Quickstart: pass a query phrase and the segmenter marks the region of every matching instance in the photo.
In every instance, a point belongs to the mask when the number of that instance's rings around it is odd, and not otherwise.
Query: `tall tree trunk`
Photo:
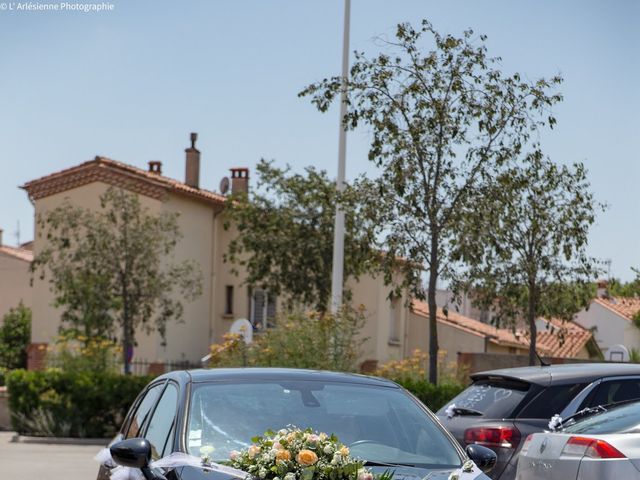
[[[529,326],[530,336],[529,359],[529,365],[533,366],[538,363],[538,358],[536,353],[537,335],[537,329],[535,321],[536,305],[536,287],[535,282],[530,282],[529,289],[529,297],[527,317]]]
[[[438,353],[439,347],[438,343],[437,322],[437,315],[436,292],[438,272],[437,255],[437,248],[438,242],[437,233],[434,233],[431,244],[430,259],[429,279],[427,296],[429,312],[429,381],[435,385],[438,380]]]
[[[132,358],[133,338],[133,329],[131,325],[131,319],[129,318],[128,297],[128,292],[126,286],[126,276],[123,274],[122,287],[122,297],[123,301],[122,306],[123,307],[122,314],[123,336],[123,349],[124,371],[125,375],[131,375],[131,370],[130,359]]]
[[[132,340],[131,336],[130,329],[126,321],[125,320],[123,327],[123,357],[124,371],[125,375],[131,375],[130,354],[130,350],[132,347]]]

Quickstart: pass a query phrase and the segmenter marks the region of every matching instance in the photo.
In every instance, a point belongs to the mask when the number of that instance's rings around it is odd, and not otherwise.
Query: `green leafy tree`
[[[344,268],[345,278],[356,278],[375,267],[376,261],[374,225],[367,210],[373,204],[366,199],[376,194],[369,182],[362,179],[349,186],[340,194],[336,191],[335,183],[328,178],[326,172],[308,166],[302,174],[293,174],[289,167],[283,169],[273,166],[272,162],[261,160],[257,167],[258,181],[256,190],[249,195],[242,194],[233,196],[226,210],[225,228],[236,228],[238,234],[230,243],[224,259],[246,269],[246,283],[251,286],[259,286],[278,296],[283,294],[290,308],[296,305],[311,306],[322,313],[326,312],[330,296],[335,205],[338,198],[346,210],[345,264]]]
[[[16,308],[12,308],[4,315],[2,324],[0,327],[0,366],[9,369],[27,368],[27,347],[30,343],[31,331],[31,310],[24,306],[21,301]]]
[[[553,125],[556,121],[547,110],[562,97],[549,91],[562,80],[558,77],[533,83],[523,80],[518,74],[504,75],[499,68],[498,59],[488,57],[484,36],[476,37],[470,29],[461,38],[439,34],[426,19],[418,30],[405,23],[398,25],[394,41],[381,41],[385,52],[371,58],[357,51],[347,84],[349,98],[348,111],[343,121],[349,128],[366,125],[373,135],[368,158],[382,170],[377,206],[386,240],[385,268],[388,282],[399,269],[404,273],[401,288],[408,287],[415,297],[427,300],[429,308],[429,379],[437,382],[438,341],[436,317],[436,288],[438,279],[451,277],[454,271],[451,253],[460,230],[461,220],[459,213],[485,179],[496,175],[501,167],[519,155],[532,133],[545,124]],[[342,78],[334,77],[308,86],[300,95],[309,95],[319,110],[325,112],[340,93]],[[426,292],[422,284],[423,269],[427,271]],[[410,260],[398,265],[398,257]],[[423,46],[430,38],[431,50]]]
[[[623,282],[614,278],[609,280],[607,288],[608,294],[612,296],[629,297],[640,297],[640,269],[631,268],[637,277],[629,282]]]
[[[530,345],[529,360],[532,365],[536,363],[536,319],[540,317],[571,320],[578,311],[588,306],[595,293],[593,282],[599,271],[599,263],[586,254],[589,230],[601,205],[594,200],[584,167],[579,163],[571,166],[557,165],[543,156],[539,151],[535,151],[521,164],[508,169],[482,190],[476,201],[463,212],[466,220],[466,228],[459,241],[458,252],[468,266],[463,284],[476,304],[494,311],[497,321],[513,325],[517,320],[525,320],[528,326]]]
[[[183,312],[182,300],[191,301],[201,294],[202,275],[195,263],[191,261],[172,263],[172,255],[177,242],[181,236],[177,222],[177,214],[164,212],[155,216],[142,206],[136,195],[111,187],[100,197],[100,210],[91,210],[66,203],[48,212],[38,220],[41,235],[46,238],[46,246],[34,260],[32,267],[43,279],[47,273],[55,296],[55,306],[62,308],[62,322],[65,327],[88,339],[113,336],[119,326],[126,374],[130,372],[130,354],[135,344],[135,332],[140,326],[148,333],[156,329],[164,340],[167,320],[180,320]]]

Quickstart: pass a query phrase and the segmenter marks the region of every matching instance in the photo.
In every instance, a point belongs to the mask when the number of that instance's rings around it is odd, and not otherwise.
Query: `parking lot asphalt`
[[[98,464],[93,458],[101,448],[97,446],[85,445],[67,445],[16,443],[11,442],[14,432],[0,432],[0,478],[16,480],[95,480],[98,470]]]

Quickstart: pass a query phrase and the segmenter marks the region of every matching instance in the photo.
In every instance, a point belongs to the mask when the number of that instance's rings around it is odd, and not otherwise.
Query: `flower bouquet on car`
[[[303,430],[294,428],[286,428],[276,432],[268,431],[262,436],[253,438],[251,446],[243,451],[231,451],[229,465],[237,469],[245,471],[257,479],[264,480],[373,480],[373,475],[363,467],[363,462],[350,456],[349,449],[334,436],[315,432],[310,429]]]

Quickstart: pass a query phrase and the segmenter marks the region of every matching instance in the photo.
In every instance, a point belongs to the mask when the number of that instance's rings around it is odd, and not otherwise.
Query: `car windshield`
[[[400,389],[348,383],[337,383],[313,381],[266,381],[236,383],[218,382],[195,384],[192,392],[188,417],[187,444],[189,453],[199,456],[201,447],[214,447],[212,458],[219,460],[227,459],[231,451],[249,447],[251,438],[268,430],[276,430],[289,426],[312,429],[337,436],[340,441],[349,447],[352,455],[371,462],[407,465],[424,468],[457,468],[462,464],[462,458],[450,440],[432,418],[411,398]]]
[[[640,401],[634,403],[609,407],[607,411],[593,415],[566,428],[562,431],[568,433],[587,434],[603,434],[625,432],[640,432]]]
[[[464,415],[466,410],[470,412],[477,412],[489,418],[509,418],[514,410],[520,403],[525,396],[528,390],[530,385],[526,383],[506,380],[482,380],[474,383],[462,392],[438,411],[438,415],[445,415],[447,409],[450,405],[454,405],[459,409],[457,414]]]

